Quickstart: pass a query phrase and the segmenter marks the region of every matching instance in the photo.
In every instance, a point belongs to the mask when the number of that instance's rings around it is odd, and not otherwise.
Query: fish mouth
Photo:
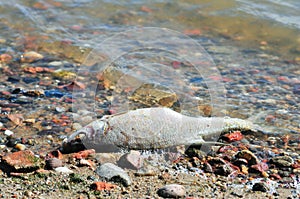
[[[88,132],[82,130],[78,130],[80,131],[77,131],[70,135],[67,140],[68,143],[74,140],[75,140],[76,136],[77,138],[78,136],[83,134],[85,137],[87,136]]]

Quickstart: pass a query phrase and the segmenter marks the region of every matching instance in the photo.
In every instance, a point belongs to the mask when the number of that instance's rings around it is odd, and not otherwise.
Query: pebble
[[[104,178],[109,181],[119,182],[120,183],[127,187],[127,186],[131,185],[131,180],[128,174],[121,168],[111,163],[105,163],[96,168],[96,171],[95,171],[100,177]]]
[[[31,63],[39,60],[44,58],[44,56],[36,52],[32,51],[28,52],[23,53],[23,55],[21,57],[21,62],[24,63]]]
[[[74,130],[78,130],[82,128],[82,125],[79,123],[73,123],[72,126],[73,131]]]
[[[181,185],[177,184],[168,184],[170,185],[166,185],[158,190],[157,193],[160,197],[167,198],[175,198],[184,197],[186,193],[185,187]]]
[[[91,189],[98,191],[108,190],[108,191],[117,187],[116,185],[110,183],[102,182],[95,182],[91,185]]]
[[[69,174],[73,173],[73,171],[66,167],[58,167],[53,169],[55,170],[55,171],[59,173]]]
[[[67,110],[63,107],[56,107],[55,110],[59,113],[65,112]]]
[[[299,95],[300,95],[300,83],[299,85],[295,85],[293,88],[293,93]]]
[[[5,130],[4,134],[7,136],[11,136],[15,133],[9,130]]]
[[[126,168],[130,169],[137,170],[143,167],[144,158],[141,155],[139,151],[137,151],[131,150],[130,152],[122,156],[121,157],[118,162],[118,166],[123,167],[121,168]]]
[[[115,153],[96,153],[95,155],[95,159],[96,159],[98,163],[102,164],[107,163],[113,163],[113,164],[117,162],[117,161],[120,157],[122,155]]]
[[[62,160],[61,160],[57,158],[51,158],[47,160],[46,161],[46,167],[51,168],[49,169],[54,169],[58,167],[62,167],[63,165]]]
[[[243,158],[247,160],[249,165],[253,165],[258,164],[259,160],[258,159],[251,151],[247,150],[243,150],[238,152],[237,153],[235,156],[235,158]]]
[[[279,167],[290,167],[293,163],[294,165],[294,161],[292,157],[288,156],[279,156],[272,158],[270,161],[270,163],[277,165]]]
[[[258,182],[254,184],[252,188],[253,191],[255,191],[268,192],[270,189],[266,183],[264,182]]]
[[[24,151],[26,149],[26,145],[19,143],[18,143],[13,147],[16,149],[20,151]]]
[[[49,63],[48,62],[48,66],[52,67],[56,67],[63,66],[63,62],[59,61],[53,61]]]

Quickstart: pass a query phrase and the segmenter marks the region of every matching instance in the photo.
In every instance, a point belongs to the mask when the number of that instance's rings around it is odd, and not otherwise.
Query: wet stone
[[[21,57],[21,62],[24,63],[31,63],[39,60],[44,58],[44,56],[36,52],[32,51],[28,52],[25,52]]]
[[[157,105],[161,105],[165,107],[172,107],[178,99],[176,93],[169,91],[168,89],[161,86],[156,85],[152,84],[143,84],[142,86],[135,90],[135,91],[130,98],[131,100],[142,103],[143,104],[149,106]]]
[[[175,184],[168,184],[170,185],[166,185],[158,190],[157,193],[160,197],[167,198],[177,198],[184,197],[186,193],[185,187],[181,185]]]
[[[270,163],[277,165],[279,167],[290,167],[293,163],[294,165],[294,161],[292,157],[288,156],[279,156],[272,158],[270,161]]]
[[[247,150],[241,150],[243,151],[239,151],[235,156],[235,158],[242,158],[247,160],[249,165],[253,165],[258,164],[259,160],[258,159],[251,151]]]
[[[113,181],[114,182],[124,184],[122,185],[127,186],[131,185],[131,180],[128,174],[121,168],[111,163],[106,163],[102,165],[101,165],[98,167],[97,167],[95,172],[101,177],[109,181]]]
[[[299,95],[300,95],[300,83],[299,85],[295,85],[293,88],[293,93]]]
[[[258,182],[254,184],[252,188],[253,191],[255,191],[268,192],[270,189],[268,185],[264,182]]]

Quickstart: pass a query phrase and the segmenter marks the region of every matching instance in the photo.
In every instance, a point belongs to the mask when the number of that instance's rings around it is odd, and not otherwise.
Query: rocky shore
[[[300,198],[300,158],[299,154],[300,140],[300,122],[299,115],[300,93],[299,64],[289,60],[282,60],[278,57],[251,49],[241,49],[231,46],[224,46],[223,40],[213,41],[207,38],[197,38],[214,59],[221,73],[227,92],[226,116],[250,120],[260,126],[260,131],[255,132],[238,130],[223,133],[218,141],[229,145],[218,146],[212,145],[181,147],[170,149],[147,151],[130,151],[123,149],[114,153],[100,153],[92,149],[86,149],[78,138],[76,145],[61,144],[70,134],[93,120],[93,113],[82,110],[73,111],[72,105],[76,99],[73,95],[74,90],[80,91],[86,89],[85,79],[76,79],[76,72],[83,57],[90,51],[81,51],[70,43],[48,45],[35,43],[28,37],[24,44],[29,50],[20,53],[9,41],[1,41],[0,62],[0,175],[0,197],[5,198],[153,198],[184,198],[188,199],[207,198]],[[152,85],[145,85],[141,88],[150,89],[152,98],[143,98],[143,89],[139,90],[129,99],[141,107],[151,106],[153,102],[176,109],[176,96],[163,88],[157,88]],[[98,76],[97,117],[115,113],[114,108],[110,106],[114,97],[116,87],[107,79],[110,75]],[[205,95],[201,79],[190,76],[189,82],[199,96]],[[198,108],[206,116],[210,116],[210,106],[200,104]],[[172,62],[171,65],[179,70],[185,64]],[[29,49],[33,46],[37,50]],[[61,50],[61,44],[65,50]]]

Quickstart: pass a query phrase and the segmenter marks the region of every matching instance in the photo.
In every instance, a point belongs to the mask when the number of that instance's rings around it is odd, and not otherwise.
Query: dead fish
[[[207,143],[203,138],[211,136],[218,136],[223,132],[228,132],[234,130],[253,131],[255,128],[251,122],[240,119],[225,117],[192,117],[184,115],[167,108],[156,107],[158,108],[148,108],[133,110],[124,113],[113,115],[109,115],[105,116],[100,119],[93,122],[72,134],[69,138],[67,142],[70,142],[83,133],[85,141],[91,143],[113,145],[121,148],[147,150],[148,149],[159,149],[182,145],[187,145]]]

